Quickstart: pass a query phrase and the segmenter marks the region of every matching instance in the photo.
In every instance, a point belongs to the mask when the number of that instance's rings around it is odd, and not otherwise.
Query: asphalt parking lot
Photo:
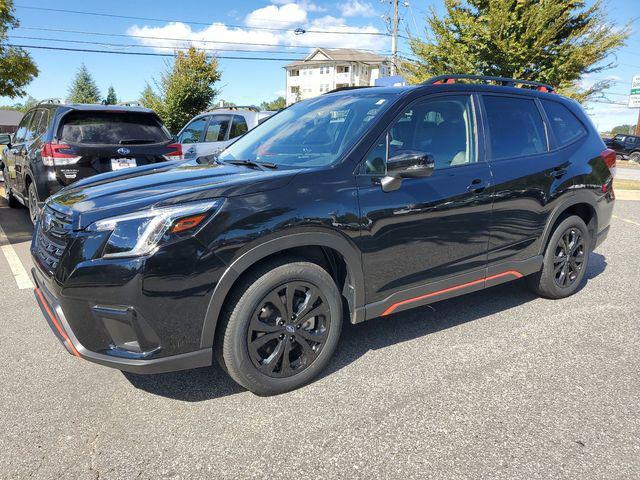
[[[640,201],[618,201],[609,239],[590,259],[587,284],[573,297],[557,302],[532,296],[521,281],[345,329],[337,355],[320,380],[300,390],[276,397],[260,398],[240,389],[216,367],[147,377],[129,375],[74,358],[66,353],[49,329],[14,260],[29,271],[30,226],[25,210],[10,210],[0,198],[0,225],[4,232],[0,274],[0,479],[198,478],[417,478],[628,479],[640,476]]]

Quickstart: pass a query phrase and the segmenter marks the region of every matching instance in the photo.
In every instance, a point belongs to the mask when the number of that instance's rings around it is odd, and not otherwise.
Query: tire
[[[630,162],[636,163],[640,163],[640,152],[635,151],[630,154],[628,158]]]
[[[35,185],[32,181],[29,185],[28,190],[27,205],[31,222],[35,225],[37,221],[39,214],[38,206],[39,200],[37,190]]]
[[[342,325],[342,299],[333,278],[322,268],[316,264],[301,260],[292,260],[267,263],[251,273],[235,290],[229,301],[217,346],[221,353],[221,366],[238,384],[258,395],[275,395],[301,387],[314,379],[327,364],[335,351],[339,338]]]
[[[7,184],[7,180],[8,176],[6,170],[3,173],[4,183],[5,189],[8,205],[11,208],[18,208],[22,206],[21,204],[13,194]]]
[[[568,297],[577,291],[584,278],[588,266],[589,256],[591,252],[592,242],[588,229],[583,220],[577,216],[569,216],[556,227],[549,240],[544,256],[542,269],[537,273],[529,277],[529,284],[536,293],[543,297],[551,299],[558,299]]]

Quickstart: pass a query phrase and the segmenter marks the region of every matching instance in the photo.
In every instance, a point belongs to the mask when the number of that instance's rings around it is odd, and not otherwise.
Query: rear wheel
[[[333,354],[337,345],[342,323],[342,304],[340,294],[332,277],[318,265],[303,261],[294,261],[287,263],[267,264],[250,275],[237,290],[232,298],[221,341],[217,347],[222,349],[223,366],[235,381],[252,392],[261,395],[279,394],[299,387],[314,379],[326,365]]]
[[[640,163],[640,152],[635,151],[637,152],[632,152],[629,156],[629,161],[633,162],[634,163]]]
[[[585,275],[592,243],[588,229],[583,220],[577,216],[570,216],[561,222],[554,231],[550,239],[544,255],[542,270],[528,278],[534,291],[544,297],[554,299],[564,298],[573,294],[579,287]]]
[[[37,221],[39,214],[39,210],[38,206],[39,200],[37,190],[35,185],[33,182],[29,184],[28,191],[28,204],[27,204],[31,221],[34,225]]]

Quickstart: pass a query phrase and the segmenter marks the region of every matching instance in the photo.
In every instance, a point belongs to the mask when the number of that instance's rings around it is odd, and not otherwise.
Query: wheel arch
[[[543,254],[550,238],[557,225],[568,216],[575,215],[583,219],[588,229],[591,236],[591,240],[595,245],[598,229],[598,215],[596,206],[592,194],[586,191],[576,192],[576,193],[557,206],[553,211],[548,220],[543,235],[543,239],[540,245],[539,254]]]
[[[291,234],[273,239],[260,244],[246,251],[233,261],[226,270],[215,287],[208,306],[203,325],[201,340],[201,348],[208,348],[213,346],[218,321],[227,299],[244,274],[260,263],[278,256],[290,254],[307,258],[312,261],[319,260],[317,253],[321,251],[326,255],[337,255],[336,259],[343,262],[345,270],[341,294],[346,298],[350,313],[352,323],[357,323],[364,320],[364,284],[364,275],[362,269],[360,252],[351,242],[337,232],[316,231]],[[333,270],[332,260],[329,256],[327,265],[330,274],[334,275],[338,272]]]

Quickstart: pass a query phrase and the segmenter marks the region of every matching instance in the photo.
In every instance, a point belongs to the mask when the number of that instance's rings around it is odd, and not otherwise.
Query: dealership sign
[[[628,107],[631,108],[640,108],[640,75],[638,75],[633,77],[632,82],[631,92],[630,93]]]

